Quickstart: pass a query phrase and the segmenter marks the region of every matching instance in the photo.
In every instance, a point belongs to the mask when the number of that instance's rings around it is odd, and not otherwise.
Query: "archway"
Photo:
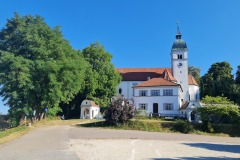
[[[86,108],[84,111],[84,116],[85,118],[89,118],[89,109]]]
[[[191,121],[195,121],[195,116],[196,114],[194,110],[192,113],[191,111]]]

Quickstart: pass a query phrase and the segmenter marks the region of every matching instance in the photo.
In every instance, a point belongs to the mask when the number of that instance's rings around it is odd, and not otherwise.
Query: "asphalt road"
[[[235,160],[240,159],[240,138],[206,136],[182,134],[148,132],[136,131],[118,130],[89,128],[80,128],[68,126],[58,126],[42,127],[35,129],[27,134],[13,141],[0,146],[0,160],[64,160],[93,159],[154,159],[165,159],[169,160],[178,159],[184,159],[188,160],[197,159],[226,159]]]

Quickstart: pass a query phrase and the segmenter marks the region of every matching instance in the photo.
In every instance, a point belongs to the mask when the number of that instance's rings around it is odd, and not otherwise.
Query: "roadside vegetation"
[[[10,141],[17,138],[18,137],[28,132],[29,130],[29,128],[24,126],[19,126],[14,128],[3,130],[4,131],[0,131],[0,144]]]
[[[125,129],[146,131],[163,132],[178,132],[188,134],[188,133],[199,134],[203,134],[233,136],[240,136],[240,114],[239,109],[237,105],[233,105],[230,100],[225,97],[214,97],[206,96],[203,100],[205,103],[204,107],[200,107],[196,112],[201,117],[202,123],[191,123],[184,119],[165,120],[164,117],[160,117],[150,118],[145,110],[134,110],[133,105],[128,104],[126,100],[120,99],[113,101],[109,108],[106,112],[105,117],[106,121],[97,122],[79,125],[85,127],[101,127],[119,129]]]
[[[79,127],[96,127],[105,128],[116,129],[133,130],[144,131],[155,132],[176,133],[193,134],[206,135],[223,136],[240,137],[240,126],[238,125],[231,124],[217,125],[211,125],[211,127],[215,130],[212,132],[206,132],[202,124],[192,123],[190,123],[184,120],[178,119],[180,120],[167,120],[169,121],[162,119],[143,119],[135,120],[137,119],[132,119],[126,123],[118,123],[114,125],[111,125],[105,121],[98,121],[91,123],[87,123],[76,125]]]

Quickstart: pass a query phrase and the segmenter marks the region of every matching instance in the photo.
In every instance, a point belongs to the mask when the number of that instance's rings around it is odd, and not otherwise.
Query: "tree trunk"
[[[40,116],[40,121],[43,120],[45,113],[43,111]]]

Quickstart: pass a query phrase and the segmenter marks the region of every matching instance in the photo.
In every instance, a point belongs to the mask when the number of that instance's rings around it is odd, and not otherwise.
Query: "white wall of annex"
[[[147,103],[147,112],[149,113],[153,112],[153,105],[154,103],[158,103],[158,113],[167,114],[178,114],[179,112],[179,105],[178,96],[157,96],[155,97],[134,97],[134,103],[137,109],[139,108],[139,103]],[[173,103],[173,110],[164,110],[163,108],[163,104],[165,103]]]
[[[137,84],[144,82],[142,81],[122,81],[118,87],[117,88],[117,96],[119,93],[119,88],[123,89],[122,90],[122,94],[125,99],[132,99],[133,97],[133,89],[132,87]]]
[[[135,88],[134,105],[135,103],[136,108],[139,108],[139,103],[146,103],[148,104],[147,108],[147,112],[149,113],[153,112],[153,105],[154,103],[158,103],[158,112],[161,114],[179,114],[180,101],[179,100],[179,87],[177,86],[173,87],[173,86],[166,87],[168,86],[163,86],[165,87],[141,87]],[[173,96],[163,96],[163,90],[166,89],[173,89]],[[173,110],[164,110],[163,108],[163,104],[165,103],[173,103]],[[150,95],[151,91],[152,90],[160,90],[160,96],[152,96]],[[139,96],[139,90],[147,90],[148,94],[148,96]]]
[[[198,86],[194,85],[189,85],[189,89],[190,101],[200,101],[200,88]],[[196,100],[196,95],[198,95],[197,98]]]

